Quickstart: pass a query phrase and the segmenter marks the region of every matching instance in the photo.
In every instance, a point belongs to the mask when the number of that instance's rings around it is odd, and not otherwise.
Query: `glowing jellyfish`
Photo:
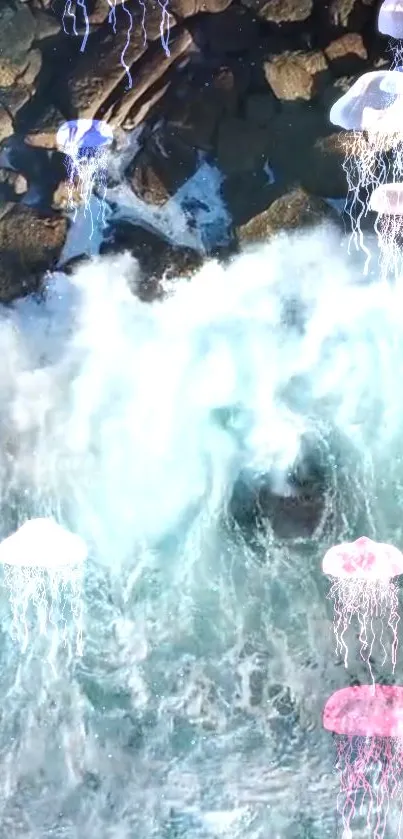
[[[378,19],[378,29],[380,33],[391,36],[392,38],[399,39],[403,39],[403,4],[402,0],[384,0],[380,7]]]
[[[91,221],[91,238],[94,230],[93,220],[90,203],[93,192],[97,191],[100,202],[100,209],[98,216],[103,226],[105,222],[105,205],[104,201],[106,192],[105,173],[107,161],[108,151],[113,141],[113,131],[105,122],[87,119],[80,119],[62,124],[57,133],[56,138],[57,148],[66,155],[69,184],[69,208],[77,212],[79,202],[84,205],[84,212],[90,211]],[[73,198],[77,190],[79,198],[78,202]]]
[[[385,277],[392,272],[395,277],[401,276],[403,264],[403,211],[403,183],[391,183],[378,186],[370,196],[369,209],[378,214],[375,224],[375,231],[377,235],[381,258],[381,269]]]
[[[345,634],[354,615],[358,619],[360,630],[359,638],[361,646],[360,651],[362,659],[367,663],[372,674],[370,659],[375,641],[374,619],[378,618],[382,621],[379,641],[386,661],[387,653],[383,641],[383,619],[386,618],[391,634],[391,655],[393,671],[396,665],[397,645],[397,626],[399,621],[397,588],[391,579],[403,573],[403,555],[395,546],[375,542],[366,537],[361,537],[354,542],[341,544],[333,547],[325,554],[322,565],[323,572],[334,580],[328,596],[334,600],[334,631],[336,639],[336,652],[343,655],[346,667],[348,660],[348,649],[345,639]]]
[[[74,626],[75,644],[78,655],[82,655],[82,581],[83,565],[87,556],[87,547],[81,537],[66,530],[52,518],[38,518],[27,521],[15,532],[0,543],[0,562],[4,569],[5,584],[9,591],[12,613],[11,636],[18,641],[25,653],[29,642],[29,625],[34,621],[41,636],[46,636],[50,627],[53,629],[52,648],[53,654],[61,641],[67,644],[67,611],[71,614]]]
[[[401,821],[403,789],[403,687],[377,684],[344,688],[334,693],[326,703],[323,714],[323,727],[338,736],[336,765],[340,778],[340,788],[338,808],[342,816],[345,839],[352,836],[352,824],[357,811],[363,812],[365,807],[368,832],[372,831],[375,839],[382,839],[385,833],[388,813],[391,801],[398,800]],[[400,822],[398,833],[400,837]]]
[[[390,71],[375,71],[367,73],[361,76],[344,95],[335,102],[330,111],[330,120],[333,124],[346,130],[363,131],[389,132],[393,133],[402,129],[403,105],[403,76],[398,70]]]

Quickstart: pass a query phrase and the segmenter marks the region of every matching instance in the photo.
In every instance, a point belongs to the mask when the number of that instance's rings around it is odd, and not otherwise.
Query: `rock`
[[[277,198],[283,193],[282,184],[273,183],[262,165],[259,168],[251,172],[234,172],[226,177],[221,188],[223,197],[235,228],[244,224],[265,210]]]
[[[141,154],[133,162],[126,172],[136,194],[144,200],[151,202],[155,200],[158,205],[164,204],[195,172],[198,162],[197,152],[193,147],[186,144],[177,133],[162,126],[152,136]]]
[[[311,15],[313,8],[313,0],[242,0],[243,5],[247,6],[255,11],[258,17],[268,22],[283,25],[281,24],[298,23],[307,20]]]
[[[213,13],[215,14],[223,11],[231,5],[232,0],[170,0],[169,4],[169,8],[173,15],[179,20],[188,18],[200,13]]]
[[[303,189],[296,189],[289,193],[283,195],[272,203],[270,207],[244,225],[239,227],[237,232],[238,238],[241,243],[264,241],[280,231],[297,229],[314,226],[326,220],[341,224],[338,215],[325,201],[309,195]]]
[[[244,118],[229,116],[220,120],[217,142],[217,158],[218,164],[223,173],[227,174],[252,171],[259,167],[263,168],[267,158],[268,135],[266,126],[260,127]]]
[[[38,288],[41,279],[47,270],[54,268],[63,246],[65,240],[67,225],[66,220],[59,216],[49,214],[45,215],[40,214],[32,208],[21,205],[17,205],[7,210],[0,220],[0,250],[1,254],[0,269],[0,302],[5,303],[30,293]]]
[[[357,33],[347,33],[329,44],[324,50],[325,55],[329,63],[331,71],[340,75],[350,74],[354,74],[363,70],[363,63],[368,61],[368,53],[361,35]]]
[[[51,37],[54,37],[60,33],[62,27],[61,22],[55,14],[47,12],[40,8],[32,8],[32,13],[36,24],[35,33],[35,42],[38,43]]]
[[[24,86],[15,86],[6,88],[0,88],[0,103],[4,109],[8,112],[10,116],[14,119],[22,108],[29,102],[32,94],[32,90]]]
[[[328,6],[328,12],[330,23],[335,26],[339,26],[353,30],[361,31],[364,25],[370,20],[371,14],[371,7],[376,6],[376,0],[331,0],[330,6]]]
[[[37,117],[30,126],[29,130],[24,139],[27,144],[33,147],[38,147],[48,149],[57,149],[56,139],[56,135],[59,128],[65,121],[65,119],[59,110],[49,102],[43,108]]]
[[[19,4],[13,6],[2,4],[0,8],[0,86],[7,87],[14,85],[28,67],[30,60],[29,55],[35,36],[36,27],[35,20],[28,6]]]
[[[317,92],[317,77],[326,71],[328,66],[325,56],[321,51],[307,53],[299,52],[289,52],[275,57],[271,60],[264,63],[264,72],[271,89],[277,98],[282,101],[311,100]]]
[[[132,123],[135,115],[134,106],[142,101],[147,93],[167,72],[172,64],[184,54],[192,44],[192,35],[182,26],[174,31],[170,40],[170,55],[166,56],[162,49],[154,50],[151,55],[145,57],[136,74],[136,81],[131,90],[127,91],[124,97],[120,97],[110,112],[109,120],[113,126],[120,126],[130,111]],[[143,120],[147,114],[143,112]]]
[[[101,247],[101,253],[120,253],[127,250],[138,259],[143,277],[139,287],[135,290],[141,299],[150,301],[164,294],[161,282],[163,278],[170,279],[182,276],[189,277],[203,264],[203,256],[190,248],[178,247],[166,241],[154,232],[125,221],[117,221],[110,225],[108,238]]]
[[[8,111],[0,104],[0,143],[12,136],[14,132],[13,122],[11,117]]]
[[[188,145],[206,151],[212,151],[216,139],[217,127],[221,116],[236,112],[239,102],[239,96],[235,74],[227,67],[222,67],[214,74],[210,74],[203,77],[199,84],[189,82],[185,84],[175,86],[171,103],[167,107],[166,116],[168,130],[170,126]]]
[[[28,186],[26,178],[21,174],[12,170],[4,168],[0,168],[0,202],[13,202],[18,201],[21,196],[27,192]]]

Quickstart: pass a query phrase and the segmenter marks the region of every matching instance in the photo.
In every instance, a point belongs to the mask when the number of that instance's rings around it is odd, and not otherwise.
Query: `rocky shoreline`
[[[196,171],[202,158],[217,166],[223,177],[222,196],[232,220],[230,251],[248,241],[266,238],[278,230],[309,224],[325,216],[340,224],[340,217],[326,199],[344,198],[347,189],[341,163],[352,139],[328,124],[328,109],[357,74],[389,64],[388,42],[376,34],[376,0],[169,0],[169,56],[160,41],[161,2],[116,1],[116,34],[108,18],[110,10],[107,0],[88,0],[89,35],[85,50],[81,52],[86,25],[78,7],[74,28],[71,15],[63,17],[65,0],[4,0],[0,12],[0,300],[4,303],[38,288],[45,271],[53,269],[60,258],[70,223],[63,210],[64,162],[55,145],[55,134],[62,121],[84,117],[107,119],[119,137],[143,126],[137,152],[126,168],[125,178],[134,194],[144,203],[162,208]],[[146,274],[159,275],[169,264],[187,272],[205,256],[167,243],[154,231],[116,220],[104,249],[128,248],[137,257]],[[133,86],[120,59],[127,40],[127,9],[133,15],[133,26],[125,60]]]

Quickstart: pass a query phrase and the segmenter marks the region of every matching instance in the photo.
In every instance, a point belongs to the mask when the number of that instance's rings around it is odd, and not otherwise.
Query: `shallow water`
[[[30,515],[51,515],[86,539],[90,550],[84,581],[84,652],[81,660],[63,648],[51,665],[47,660],[52,638],[40,638],[32,627],[30,646],[24,656],[10,638],[9,593],[4,585],[0,601],[2,625],[0,680],[1,826],[6,837],[74,839],[97,835],[105,839],[207,839],[211,837],[295,839],[342,835],[335,810],[337,791],[332,740],[321,728],[321,712],[329,693],[354,679],[369,680],[354,643],[348,671],[335,658],[329,585],[319,572],[322,555],[331,544],[363,534],[402,547],[402,409],[400,359],[403,347],[402,290],[375,281],[364,284],[335,235],[323,230],[266,245],[239,257],[225,268],[210,262],[191,280],[167,284],[165,299],[150,305],[133,297],[137,266],[129,257],[91,261],[71,277],[53,276],[42,300],[25,300],[2,312],[0,402],[1,537]],[[262,480],[274,498],[295,500],[295,508],[281,507],[278,527],[262,509],[256,518],[251,498]],[[296,523],[303,499],[294,476],[310,485],[316,472],[321,493],[315,516]],[[358,817],[356,836],[365,835],[365,819]],[[242,503],[253,512],[242,518]],[[399,652],[396,679],[403,667]]]

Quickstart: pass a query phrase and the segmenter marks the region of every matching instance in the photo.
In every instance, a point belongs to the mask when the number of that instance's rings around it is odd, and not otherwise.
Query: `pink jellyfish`
[[[343,688],[330,696],[326,703],[323,714],[323,725],[325,729],[338,735],[336,767],[340,776],[340,788],[338,807],[342,817],[345,839],[352,836],[351,827],[358,803],[361,813],[366,804],[367,828],[369,832],[373,826],[374,839],[383,839],[390,802],[395,799],[399,800],[401,814],[403,790],[403,687],[373,684]],[[400,822],[397,836],[400,835]]]
[[[399,39],[403,39],[403,4],[402,0],[385,0],[381,5],[378,18],[378,29],[380,33],[391,36],[392,38]]]
[[[397,646],[397,626],[399,621],[397,588],[391,579],[403,573],[403,555],[395,546],[376,542],[364,536],[351,543],[343,543],[330,548],[323,558],[322,569],[325,574],[334,579],[328,597],[333,598],[335,611],[334,630],[336,641],[336,652],[344,655],[344,662],[347,667],[348,649],[345,639],[345,634],[353,616],[357,617],[360,629],[361,657],[368,665],[372,675],[370,659],[375,640],[374,618],[386,619],[392,635],[392,646],[391,653],[393,672],[396,664]],[[379,641],[384,654],[384,664],[387,656],[383,640],[383,623]]]

